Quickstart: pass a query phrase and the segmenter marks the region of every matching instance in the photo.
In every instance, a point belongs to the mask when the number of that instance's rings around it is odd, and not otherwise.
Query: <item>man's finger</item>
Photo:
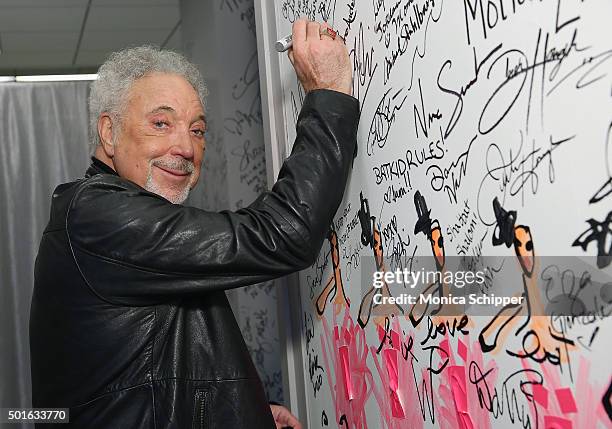
[[[306,39],[309,40],[320,40],[320,24],[316,22],[312,21],[309,21],[307,25],[307,34]]]
[[[293,23],[292,32],[292,37],[293,43],[305,41],[307,37],[307,23],[308,21],[304,18],[300,18]]]

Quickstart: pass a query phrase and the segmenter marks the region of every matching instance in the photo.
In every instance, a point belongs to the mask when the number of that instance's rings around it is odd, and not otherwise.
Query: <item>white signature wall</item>
[[[610,329],[612,222],[612,3],[608,0],[372,0],[286,0],[274,2],[278,37],[291,33],[291,24],[300,16],[328,22],[346,38],[354,73],[354,95],[361,103],[358,150],[346,194],[316,263],[300,275],[301,315],[303,355],[309,427],[430,428],[571,428],[612,427],[609,391],[612,373]],[[367,285],[366,261],[386,258],[377,268],[388,271],[422,268],[445,271],[462,256],[487,274],[487,288],[525,299],[522,305],[487,314],[416,315],[389,307],[377,312]],[[287,144],[294,142],[297,117],[304,96],[286,55],[280,57]],[[572,309],[554,316],[545,310],[555,303],[554,286]],[[588,269],[561,267],[572,256],[583,257]]]

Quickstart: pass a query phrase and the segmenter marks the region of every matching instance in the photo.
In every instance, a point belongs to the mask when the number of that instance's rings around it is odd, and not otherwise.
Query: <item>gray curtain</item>
[[[31,407],[30,367],[28,329],[30,302],[33,285],[33,267],[42,232],[48,220],[52,190],[59,184],[82,176],[89,162],[89,152],[87,125],[87,99],[90,82],[58,82],[54,83],[14,83],[0,84],[0,365],[0,407]]]

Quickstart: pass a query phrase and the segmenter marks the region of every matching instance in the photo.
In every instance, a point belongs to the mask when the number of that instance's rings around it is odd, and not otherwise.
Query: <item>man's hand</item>
[[[291,427],[295,429],[302,429],[301,425],[295,416],[286,408],[280,405],[276,405],[270,404],[272,414],[274,418],[277,429],[281,429],[285,427]]]
[[[301,18],[293,23],[292,47],[288,52],[289,58],[303,87],[306,92],[316,89],[330,89],[352,95],[352,74],[350,61],[347,49],[340,36],[333,37],[327,34],[321,34],[322,30],[329,27],[326,23],[322,24]]]

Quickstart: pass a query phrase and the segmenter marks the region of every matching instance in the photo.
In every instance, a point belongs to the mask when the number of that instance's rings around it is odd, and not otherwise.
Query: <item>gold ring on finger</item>
[[[337,35],[337,32],[331,28],[329,27],[321,27],[320,30],[320,35],[323,36],[323,35],[328,36],[332,38],[332,40],[335,40]]]

